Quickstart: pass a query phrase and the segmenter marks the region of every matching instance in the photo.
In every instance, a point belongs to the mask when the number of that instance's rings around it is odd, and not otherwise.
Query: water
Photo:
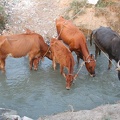
[[[86,66],[83,66],[76,81],[75,82],[72,86],[70,90],[66,90],[65,87],[65,81],[64,77],[60,75],[59,65],[56,70],[55,72],[52,67],[52,62],[46,58],[41,63],[39,66],[39,70],[37,71],[33,71],[29,70],[28,60],[27,57],[17,58],[17,59],[9,57],[6,61],[6,74],[4,74],[0,72],[0,107],[16,110],[21,117],[26,116],[36,119],[43,116],[60,113],[60,112],[69,111],[70,111],[72,107],[75,111],[94,108],[100,105],[106,104],[110,104],[114,103],[119,100],[120,100],[120,81],[118,80],[117,73],[112,65],[112,69],[108,71],[107,68],[108,64],[108,60],[102,53],[98,58],[96,70],[96,77],[93,78],[89,76],[89,75],[85,67]],[[90,47],[89,45],[89,49],[93,54],[94,52],[94,46]],[[74,70],[76,73],[78,69],[76,65]],[[75,58],[75,54],[73,53],[73,54]],[[76,62],[76,57],[75,60]]]

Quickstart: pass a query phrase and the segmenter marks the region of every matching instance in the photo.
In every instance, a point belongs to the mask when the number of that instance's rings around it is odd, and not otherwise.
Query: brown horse
[[[34,67],[34,70],[38,70],[38,66],[41,59],[43,59],[44,57],[47,57],[48,59],[52,60],[52,56],[51,55],[53,55],[51,54],[50,46],[46,49],[46,47],[45,47],[46,45],[44,45],[44,47],[42,48],[43,51],[41,52],[41,56],[37,58],[36,58],[33,60],[33,67]],[[30,29],[27,28],[25,28],[25,32],[26,34],[32,34],[32,33],[35,33],[35,31],[32,31]],[[44,40],[41,40],[44,41]],[[43,39],[43,38],[42,38]],[[46,43],[45,43],[46,44]],[[43,45],[43,44],[42,44]]]
[[[89,51],[87,45],[85,36],[84,35],[72,22],[67,20],[62,17],[61,17],[57,19],[56,22],[56,27],[58,35],[58,39],[62,39],[64,43],[68,45],[71,52],[74,51],[76,53],[78,62],[79,64],[79,60],[80,58],[84,60],[86,67],[91,76],[95,76],[95,71],[96,61],[94,60],[94,56],[91,54],[90,56]]]
[[[73,74],[74,66],[75,64],[74,59],[70,50],[65,46],[63,42],[54,38],[52,38],[50,43],[52,55],[53,57],[53,65],[54,71],[56,67],[56,63],[59,63],[60,65],[60,71],[62,75],[66,78],[66,89],[70,89],[70,87],[73,81],[73,80],[78,76]],[[64,67],[67,68],[68,72],[66,75],[63,71]]]
[[[38,57],[43,57],[44,55],[45,54],[46,54],[45,56],[50,57],[51,57],[51,54],[49,52],[46,53],[47,50],[48,52],[49,46],[44,42],[44,41],[43,37],[40,35],[36,33],[25,33],[23,34],[18,34],[7,36],[0,36],[0,67],[2,71],[5,71],[5,58],[6,60],[7,56],[11,56],[15,58],[17,58],[25,56],[28,54],[29,60],[30,69],[32,69],[33,65],[33,62],[34,60],[40,58]],[[35,67],[34,69],[36,69]]]

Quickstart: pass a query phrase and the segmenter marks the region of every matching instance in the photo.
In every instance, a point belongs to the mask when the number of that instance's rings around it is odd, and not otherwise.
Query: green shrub
[[[4,7],[0,5],[0,30],[3,30],[5,28],[5,24],[7,19],[7,17],[4,10]]]
[[[113,2],[111,1],[99,0],[96,5],[96,7],[105,7],[109,6],[113,4]]]
[[[81,9],[85,6],[87,6],[87,0],[80,1],[78,0],[74,0],[71,4],[70,2],[70,7],[68,8],[64,17],[69,19],[69,13],[71,12],[73,18],[76,14],[79,15],[85,13],[85,11]]]

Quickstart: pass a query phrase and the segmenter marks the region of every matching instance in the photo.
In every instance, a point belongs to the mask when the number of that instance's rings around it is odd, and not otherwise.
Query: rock
[[[26,116],[25,116],[21,118],[17,113],[17,111],[9,109],[4,108],[0,108],[0,120],[33,120],[33,119]]]
[[[11,120],[21,120],[20,116],[18,114],[17,116],[17,111],[9,109],[4,108],[0,108],[0,120],[8,120],[6,119]]]
[[[22,120],[19,115],[6,115],[5,118],[6,116],[6,120]]]
[[[34,120],[28,117],[24,116],[23,118],[22,116],[22,120]]]
[[[118,104],[113,104],[111,105],[109,104],[97,107],[97,108],[90,110],[82,110],[75,112],[68,112],[60,113],[56,115],[54,115],[43,117],[41,117],[37,120],[120,120],[120,103],[116,103]]]

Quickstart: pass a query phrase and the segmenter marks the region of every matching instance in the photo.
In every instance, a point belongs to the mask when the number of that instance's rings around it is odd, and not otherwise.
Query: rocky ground
[[[76,112],[68,112],[57,114],[58,115],[49,116],[42,118],[37,119],[40,120],[120,120],[120,103],[112,105],[110,105],[100,106],[94,109],[90,110],[83,110]]]
[[[73,2],[71,1],[73,0],[0,0],[1,4],[5,6],[5,11],[8,17],[8,23],[6,24],[6,28],[3,32],[3,34],[13,34],[20,33],[24,32],[25,28],[28,28],[40,34],[44,37],[45,41],[47,38],[52,36],[56,36],[55,21],[58,16],[63,15],[63,17],[66,13],[66,11],[69,7],[69,3]],[[120,118],[120,103],[116,103],[118,104],[111,105],[107,105],[98,107],[92,110],[86,110],[75,112],[73,110],[69,112],[61,113],[57,115],[45,117],[43,118],[39,118],[39,120],[119,120]],[[78,26],[86,26],[90,30],[94,29],[102,25],[106,26],[109,24],[108,23],[104,17],[102,16],[98,18],[94,17],[95,11],[94,5],[92,8],[86,9],[86,14],[83,14],[81,18],[81,16],[77,16],[77,18],[72,22]],[[16,116],[17,114],[16,112],[12,112],[12,113],[5,109],[1,109],[0,114],[0,120],[5,120],[8,118],[10,120],[20,120],[29,120],[31,119],[26,117],[20,118],[20,116]],[[91,33],[87,30],[87,34]]]
[[[46,39],[45,37],[48,36],[55,36],[56,34],[55,25],[55,21],[58,16],[64,14],[65,9],[67,9],[68,5],[67,7],[68,0],[62,2],[59,0],[33,0],[10,0],[6,1],[2,0],[2,2],[5,6],[6,10],[6,14],[8,15],[8,24],[6,24],[6,30],[8,30],[9,31],[4,31],[4,33],[8,33],[7,32],[11,34],[21,33],[24,32],[25,28],[29,28],[31,30],[36,32],[40,34]]]
[[[71,111],[61,113],[54,115],[43,117],[38,118],[37,120],[120,120],[120,102],[119,102],[115,104],[109,104],[102,106],[100,106],[94,109],[90,110],[83,110],[77,111],[75,112],[72,108]],[[19,116],[15,110],[6,109],[2,108],[0,108],[0,120],[32,120],[34,119],[25,116],[21,117]]]

